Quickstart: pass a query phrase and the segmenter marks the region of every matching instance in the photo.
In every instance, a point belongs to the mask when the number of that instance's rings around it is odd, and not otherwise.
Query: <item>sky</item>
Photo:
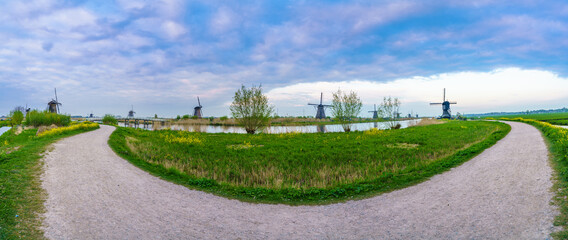
[[[315,109],[306,103],[317,103],[322,91],[324,104],[330,104],[332,92],[339,90],[356,92],[364,103],[361,116],[370,118],[373,104],[380,104],[385,96],[397,97],[402,101],[401,112],[430,116],[441,115],[441,106],[429,106],[429,102],[441,102],[444,87],[448,99],[458,103],[451,108],[453,113],[477,113],[560,108],[568,106],[568,4],[564,1],[423,0],[375,1],[303,1],[184,1],[170,0],[62,1],[50,0],[18,1],[2,0],[0,11],[0,115],[6,115],[18,105],[44,110],[53,96],[56,87],[62,113],[71,115],[110,114],[126,116],[132,105],[138,117],[154,116],[169,117],[193,113],[199,95],[205,116],[230,116],[229,107],[235,92],[243,85],[249,87],[260,85],[279,116],[315,115]]]

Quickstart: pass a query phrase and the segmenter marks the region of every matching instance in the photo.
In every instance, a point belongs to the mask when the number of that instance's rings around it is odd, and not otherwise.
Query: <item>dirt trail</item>
[[[43,177],[43,186],[48,192],[44,225],[46,237],[55,239],[312,239],[546,239],[553,230],[552,221],[557,212],[549,203],[553,195],[549,190],[551,186],[551,171],[547,158],[548,151],[538,130],[531,126],[520,123],[512,123],[512,132],[493,147],[463,165],[421,184],[394,192],[367,199],[323,206],[297,206],[254,204],[230,200],[180,186],[161,180],[131,165],[114,154],[107,144],[107,140],[114,128],[103,126],[98,130],[65,139],[55,144],[55,149],[45,157],[46,171]]]

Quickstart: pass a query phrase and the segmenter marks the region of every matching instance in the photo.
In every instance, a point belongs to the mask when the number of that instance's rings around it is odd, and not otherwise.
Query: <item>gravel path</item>
[[[493,147],[463,165],[419,185],[367,199],[323,206],[297,206],[254,204],[230,200],[163,181],[131,165],[114,154],[107,144],[107,138],[115,128],[103,126],[98,130],[64,139],[55,144],[55,149],[45,157],[46,169],[43,179],[43,186],[49,194],[46,204],[44,227],[46,237],[55,239],[340,239],[546,239],[554,229],[552,225],[553,217],[558,211],[549,203],[553,195],[550,191],[551,185],[551,172],[547,157],[548,152],[539,131],[529,125],[512,122],[512,132]]]

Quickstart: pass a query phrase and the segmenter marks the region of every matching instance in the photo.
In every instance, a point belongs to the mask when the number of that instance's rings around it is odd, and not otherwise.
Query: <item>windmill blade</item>
[[[198,106],[201,107],[200,101],[199,97],[197,97],[198,101]]]
[[[430,103],[430,105],[441,105],[443,103]]]
[[[451,104],[457,104],[457,102],[448,102]]]
[[[59,106],[60,105],[62,105],[58,102],[57,91],[56,93],[56,88],[54,88],[55,92],[55,94],[56,100],[55,98],[56,104],[56,110],[58,114],[60,113]]]
[[[323,102],[323,92],[321,92],[320,101],[320,106]]]

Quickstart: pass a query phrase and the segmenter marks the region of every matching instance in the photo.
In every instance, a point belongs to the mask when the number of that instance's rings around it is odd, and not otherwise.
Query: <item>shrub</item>
[[[228,119],[228,117],[227,116],[223,116],[219,118],[221,119],[219,120],[224,121]]]
[[[10,123],[12,126],[16,125],[20,125],[22,122],[24,118],[24,116],[22,112],[18,110],[15,110],[11,115],[11,119]]]
[[[106,114],[103,118],[102,120],[103,124],[112,125],[117,125],[118,123],[117,119],[112,115],[110,114]]]
[[[26,120],[26,125],[35,127],[55,125],[60,126],[68,126],[71,121],[70,116],[44,111],[33,110],[28,113],[25,118]]]

